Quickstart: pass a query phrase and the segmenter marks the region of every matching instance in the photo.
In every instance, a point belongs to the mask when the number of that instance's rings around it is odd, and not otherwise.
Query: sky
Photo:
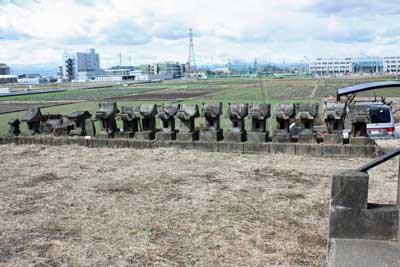
[[[122,53],[122,63],[140,64],[168,60],[186,62],[188,58],[188,29],[193,27],[195,52],[197,64],[221,64],[231,59],[267,61],[279,63],[286,62],[306,62],[318,57],[371,56],[400,55],[400,3],[392,0],[275,0],[156,0],[151,1],[141,0],[0,0],[0,61],[13,65],[60,65],[63,52],[86,51],[93,47],[100,53],[102,68],[119,64],[119,54]]]

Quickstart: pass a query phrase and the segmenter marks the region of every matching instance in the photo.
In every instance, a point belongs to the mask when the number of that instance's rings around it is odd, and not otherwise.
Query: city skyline
[[[232,2],[228,1],[191,1],[165,0],[149,3],[128,1],[104,0],[96,1],[82,0],[51,1],[47,0],[0,0],[0,43],[4,51],[0,56],[0,61],[13,65],[60,65],[62,54],[66,51],[80,51],[94,48],[101,54],[102,68],[119,64],[119,54],[123,54],[124,64],[138,64],[169,60],[187,62],[189,46],[188,30],[193,27],[195,42],[196,59],[199,65],[214,64],[222,64],[228,59],[250,60],[254,58],[272,62],[301,62],[306,57],[312,60],[319,57],[344,57],[396,55],[400,36],[400,29],[394,22],[399,16],[400,7],[391,1],[348,1],[341,3],[333,1],[305,0],[284,0],[279,2],[255,0]]]

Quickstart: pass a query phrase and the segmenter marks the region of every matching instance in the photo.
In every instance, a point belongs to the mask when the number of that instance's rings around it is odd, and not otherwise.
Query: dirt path
[[[315,85],[313,90],[310,96],[312,98],[314,98],[319,87],[318,85]]]

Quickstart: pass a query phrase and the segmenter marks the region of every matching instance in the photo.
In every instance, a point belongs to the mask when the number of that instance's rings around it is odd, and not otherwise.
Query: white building
[[[63,74],[64,78],[69,81],[87,81],[91,79],[100,73],[100,58],[99,54],[95,53],[95,49],[90,49],[89,53],[78,52],[76,53],[65,53],[63,56],[63,65],[64,63]]]
[[[99,82],[123,82],[134,81],[135,79],[135,75],[100,75],[93,78],[92,81]]]
[[[394,56],[390,57],[384,57],[383,60],[383,68],[385,73],[392,74],[396,74],[400,73],[400,57],[398,56]]]
[[[320,76],[340,75],[359,74],[391,74],[395,73],[400,72],[400,56],[392,56],[390,57],[370,57],[348,58],[319,58],[315,61],[309,64],[309,69],[310,73]]]
[[[350,58],[317,58],[317,60],[316,61],[309,64],[309,72],[319,76],[334,75],[344,75],[352,73],[353,71],[352,59]]]
[[[13,75],[0,75],[0,84],[6,84],[17,83],[17,76]]]
[[[40,77],[41,76],[37,77],[28,77],[18,78],[18,84],[31,85],[48,84],[54,82],[58,81],[57,80],[56,78],[44,77]]]

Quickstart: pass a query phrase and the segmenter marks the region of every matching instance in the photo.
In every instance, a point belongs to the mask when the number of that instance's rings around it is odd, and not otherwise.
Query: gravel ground
[[[337,170],[357,167],[369,161],[356,159],[332,159],[310,158],[281,155],[245,155],[186,151],[171,149],[137,150],[97,148],[86,148],[75,146],[64,146],[58,147],[1,145],[0,150],[0,246],[0,266],[319,266],[321,256],[325,253],[331,176]],[[371,172],[370,200],[381,203],[392,203],[396,198],[398,160],[394,159]]]

